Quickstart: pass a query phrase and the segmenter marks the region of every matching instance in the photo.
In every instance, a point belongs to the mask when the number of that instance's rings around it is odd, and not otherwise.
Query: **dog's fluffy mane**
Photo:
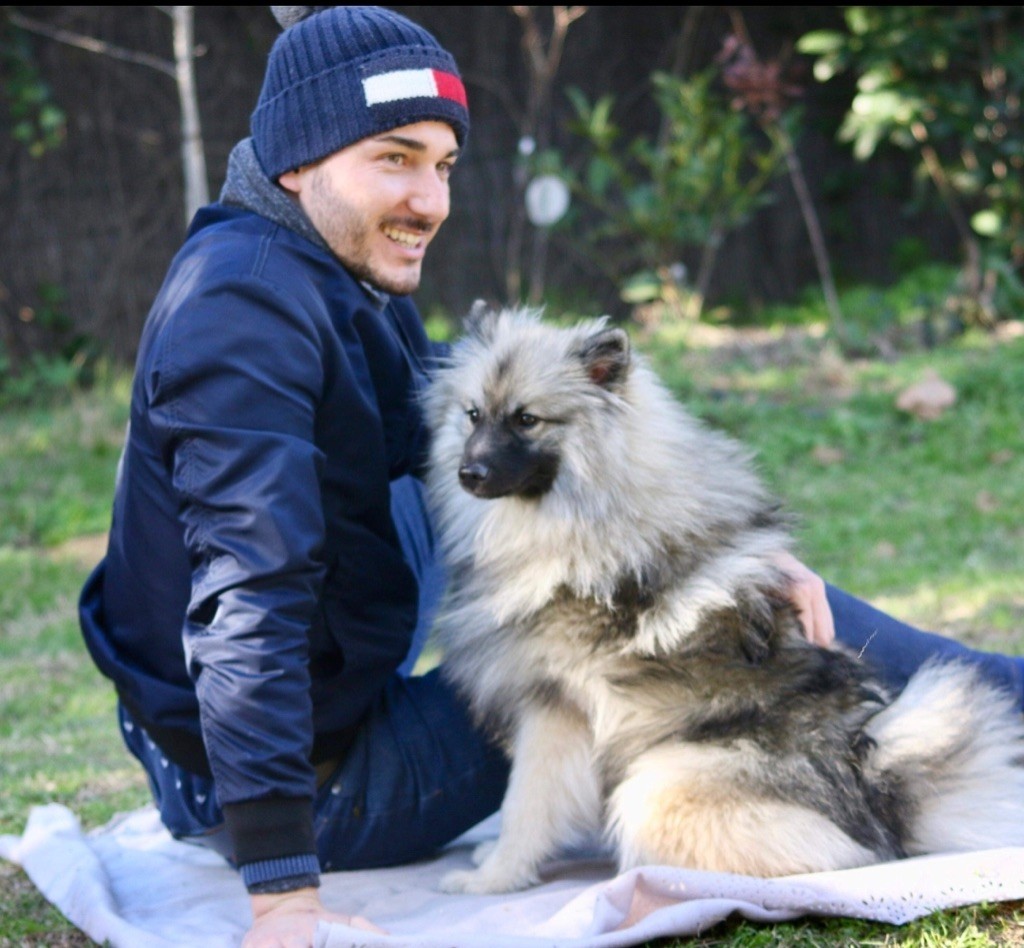
[[[576,595],[609,602],[626,579],[649,583],[651,565],[689,552],[697,601],[724,606],[731,595],[720,580],[727,575],[748,586],[752,579],[774,586],[778,581],[767,554],[788,548],[790,540],[773,502],[755,472],[750,454],[736,442],[707,428],[681,408],[638,354],[631,352],[626,334],[601,320],[584,321],[567,330],[544,325],[537,310],[513,309],[476,313],[465,336],[451,352],[428,395],[426,409],[434,435],[431,488],[447,560],[453,568],[473,573],[476,589],[502,586],[501,600],[493,602],[495,615],[507,618],[542,607],[560,586]],[[479,500],[462,491],[455,475],[466,434],[462,416],[470,404],[506,387],[531,410],[544,414],[530,401],[534,395],[567,422],[559,472],[551,490],[537,500],[509,497],[496,502]],[[701,580],[701,556],[716,558],[715,582]],[[595,358],[617,362],[611,374],[592,372]],[[515,575],[514,596],[506,579]]]

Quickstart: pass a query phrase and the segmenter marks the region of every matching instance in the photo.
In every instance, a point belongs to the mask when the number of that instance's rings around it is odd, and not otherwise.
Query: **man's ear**
[[[297,196],[301,193],[303,182],[303,168],[288,171],[280,175],[277,180],[280,186],[289,192]]]

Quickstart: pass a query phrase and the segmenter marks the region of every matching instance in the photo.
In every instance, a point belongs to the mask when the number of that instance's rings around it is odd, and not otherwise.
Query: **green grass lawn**
[[[892,362],[843,360],[812,332],[694,340],[693,334],[667,329],[644,344],[659,371],[697,413],[755,447],[765,476],[798,518],[801,556],[830,580],[912,622],[988,647],[1024,655],[1024,339],[972,334],[934,352],[913,354]],[[148,800],[143,776],[122,748],[114,723],[112,690],[93,668],[78,638],[74,599],[89,569],[100,555],[120,441],[127,415],[127,383],[120,378],[51,407],[3,411],[0,428],[0,833],[20,833],[32,805],[56,801],[69,805],[89,827]],[[770,926],[731,923],[687,944],[702,946],[993,945],[1024,946],[1024,902],[943,912],[901,928],[838,920]],[[18,869],[0,863],[0,946],[89,944],[40,898]],[[957,404],[936,421],[924,422],[896,411],[895,394],[931,369],[955,385]]]

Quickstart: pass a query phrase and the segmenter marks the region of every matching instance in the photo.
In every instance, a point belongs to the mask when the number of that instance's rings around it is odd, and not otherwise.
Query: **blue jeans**
[[[904,686],[911,675],[928,659],[958,660],[976,664],[990,680],[1009,691],[1014,697],[1018,706],[1024,711],[1024,658],[977,651],[956,641],[921,631],[892,618],[844,592],[829,586],[826,593],[834,616],[837,639],[861,654],[883,681],[898,690]]]
[[[344,760],[319,789],[315,803],[315,826],[321,866],[325,871],[387,866],[425,857],[499,808],[506,785],[509,767],[502,754],[473,727],[463,706],[436,671],[417,677],[407,677],[425,641],[445,582],[434,555],[432,536],[417,484],[407,480],[394,484],[393,514],[408,559],[421,581],[420,619],[410,654],[370,712]],[[1024,707],[1024,659],[981,653],[944,638],[919,631],[893,619],[839,590],[828,588],[839,639],[862,653],[886,681],[898,689],[928,657],[960,658],[978,664],[995,681],[1012,690]],[[166,758],[121,709],[124,740],[146,768],[162,819],[175,836],[194,839],[230,856],[213,781],[186,773]]]

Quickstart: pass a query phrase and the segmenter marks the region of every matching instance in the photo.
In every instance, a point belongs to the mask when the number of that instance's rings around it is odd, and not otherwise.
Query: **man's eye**
[[[473,406],[466,411],[466,415],[470,421],[474,425],[478,423],[480,419],[480,413],[478,409]]]
[[[525,429],[529,429],[534,427],[539,423],[539,419],[535,416],[525,411],[518,411],[515,416],[515,421],[518,427]]]

